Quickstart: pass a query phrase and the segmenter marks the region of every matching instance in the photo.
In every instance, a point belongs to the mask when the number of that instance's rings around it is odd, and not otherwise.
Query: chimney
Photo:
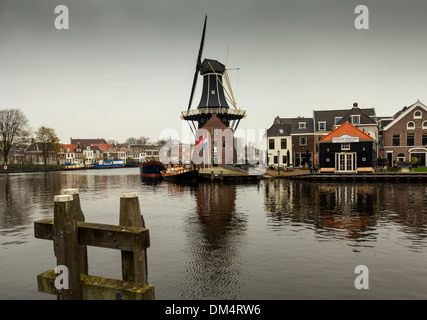
[[[358,103],[356,102],[354,103],[353,104],[353,108],[358,108]]]

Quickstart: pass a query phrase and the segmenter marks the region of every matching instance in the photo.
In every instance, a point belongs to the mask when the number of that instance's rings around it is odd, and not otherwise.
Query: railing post
[[[85,218],[82,210],[81,207],[78,189],[65,189],[63,190],[62,190],[61,194],[65,194],[72,195],[73,197],[73,201],[76,209],[75,213],[75,217],[76,221],[79,221],[84,222]],[[87,246],[83,245],[79,245],[78,252],[78,259],[80,263],[80,272],[83,274],[88,274],[88,263],[87,250]]]
[[[147,284],[147,271],[146,250],[136,251],[122,251],[121,253],[122,259],[122,275],[124,281],[132,281]],[[145,224],[140,209],[139,200],[136,192],[122,192],[120,200],[120,219],[119,224],[122,226],[145,227]]]
[[[58,300],[69,300],[82,299],[81,281],[80,276],[81,272],[80,267],[80,263],[78,257],[79,246],[78,241],[78,231],[76,217],[76,204],[73,200],[73,195],[58,195],[54,197],[54,214],[53,239],[58,266],[65,266],[68,270],[68,289],[66,286],[57,290],[57,296]]]

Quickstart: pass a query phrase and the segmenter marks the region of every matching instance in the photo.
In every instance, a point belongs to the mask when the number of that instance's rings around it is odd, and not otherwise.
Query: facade
[[[313,129],[313,119],[301,117],[293,118],[284,118],[276,117],[272,127],[267,131],[268,143],[268,165],[275,165],[275,159],[279,162],[276,164],[280,166],[285,165],[290,165],[297,167],[304,165],[312,165],[315,151],[315,143]]]
[[[55,145],[51,143],[36,142],[27,147],[24,152],[24,162],[28,164],[36,164],[45,165],[45,156],[46,158],[46,164],[54,165],[58,164],[58,154]]]
[[[378,141],[379,135],[376,112],[374,108],[359,108],[358,103],[354,103],[352,108],[348,109],[324,110],[317,110],[313,111],[314,142],[316,146],[322,137],[346,122],[350,123],[362,130]],[[318,150],[315,150],[314,159],[314,164],[318,164]]]
[[[278,123],[279,124],[273,124],[267,131],[267,165],[275,167],[279,166],[280,167],[289,166],[293,163],[291,162],[292,148],[291,125]]]
[[[383,151],[382,155],[388,160],[390,166],[394,166],[400,164],[411,164],[419,166],[427,166],[427,107],[422,103],[418,101],[408,107],[404,108],[394,115],[392,120],[387,122],[382,128],[383,147]]]
[[[346,122],[326,135],[320,138],[318,146],[319,154],[319,164],[320,172],[338,172],[342,173],[351,172],[373,172],[376,164],[377,152],[377,144],[375,139],[352,124],[348,122]]]

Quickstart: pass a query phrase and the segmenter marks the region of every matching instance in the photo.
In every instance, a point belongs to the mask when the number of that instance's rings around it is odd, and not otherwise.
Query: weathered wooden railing
[[[147,272],[146,249],[150,246],[149,235],[149,230],[145,228],[144,221],[140,211],[139,200],[136,193],[122,193],[120,200],[120,212],[119,225],[110,225],[85,222],[84,216],[80,204],[78,189],[67,189],[62,191],[62,194],[54,197],[54,218],[41,220],[34,223],[35,238],[52,240],[54,245],[54,252],[57,259],[57,266],[65,266],[68,274],[68,281],[67,286],[59,285],[56,279],[59,275],[56,270],[49,270],[37,276],[38,290],[45,293],[56,294],[58,300],[88,300],[99,299],[112,300],[116,299],[131,300],[154,300],[154,286],[147,284]],[[121,250],[122,268],[122,280],[110,279],[88,275],[87,245]]]

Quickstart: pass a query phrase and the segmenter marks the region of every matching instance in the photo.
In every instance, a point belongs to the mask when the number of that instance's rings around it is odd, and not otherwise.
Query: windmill
[[[190,128],[196,131],[200,128],[215,114],[226,126],[236,130],[240,120],[246,116],[246,111],[238,108],[234,96],[226,67],[221,63],[216,60],[210,59],[205,59],[201,62],[205,38],[207,19],[207,15],[205,18],[201,41],[198,55],[196,63],[196,68],[193,80],[189,102],[187,110],[181,113],[181,119],[191,122]],[[197,109],[191,109],[193,98],[199,74],[203,76],[203,85],[202,94]],[[194,123],[197,122],[197,127]],[[231,104],[233,108],[228,105]]]

